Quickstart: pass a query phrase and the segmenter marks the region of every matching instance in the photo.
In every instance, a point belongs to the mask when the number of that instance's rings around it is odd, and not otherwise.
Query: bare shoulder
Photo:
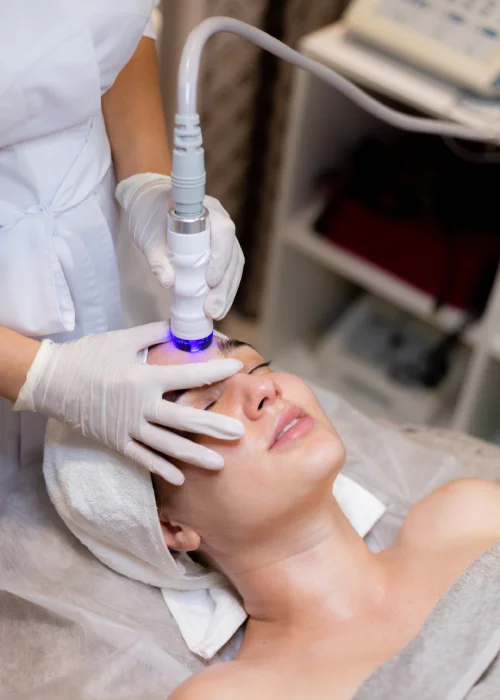
[[[475,478],[464,478],[447,483],[426,496],[410,511],[401,531],[401,539],[417,544],[421,543],[438,549],[445,545],[449,546],[456,542],[466,540],[480,540],[491,544],[500,539],[500,486],[492,482]]]
[[[209,667],[193,676],[186,681],[169,696],[169,700],[198,700],[202,698],[205,700],[225,700],[230,698],[230,687],[234,681],[234,671],[231,663],[224,663]]]
[[[259,672],[257,668],[237,661],[233,661],[212,666],[193,676],[185,682],[169,696],[169,700],[234,700],[236,688],[238,700],[253,700],[257,697],[265,700],[273,696],[266,691],[267,684],[265,676]]]

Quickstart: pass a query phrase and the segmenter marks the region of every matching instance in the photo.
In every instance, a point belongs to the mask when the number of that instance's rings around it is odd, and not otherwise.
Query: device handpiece
[[[206,281],[206,271],[210,258],[210,228],[208,209],[204,208],[200,215],[190,217],[180,216],[172,209],[169,214],[167,238],[168,254],[175,271],[175,279],[172,291],[170,317],[172,342],[178,349],[192,353],[201,351],[210,346],[213,338],[213,321],[206,316],[204,309],[204,301],[210,289]]]

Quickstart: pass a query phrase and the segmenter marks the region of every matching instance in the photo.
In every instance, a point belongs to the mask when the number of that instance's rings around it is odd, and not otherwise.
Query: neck
[[[252,551],[245,547],[245,552],[225,558],[218,555],[219,563],[229,576],[242,597],[246,610],[253,621],[279,624],[283,629],[327,627],[355,617],[374,609],[384,598],[387,590],[385,573],[379,558],[371,552],[350,524],[335,501],[330,497],[324,508],[316,512],[313,519],[308,518],[307,524],[294,523],[293,531],[281,532],[279,537],[262,543]]]

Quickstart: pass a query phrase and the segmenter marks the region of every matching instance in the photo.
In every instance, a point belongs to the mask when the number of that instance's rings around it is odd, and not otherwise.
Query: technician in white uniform
[[[168,461],[169,454],[210,469],[223,465],[220,456],[168,430],[195,431],[228,438],[239,435],[242,426],[228,418],[163,402],[164,391],[220,380],[239,369],[232,360],[181,367],[154,367],[138,362],[138,351],[165,338],[166,324],[160,323],[123,330],[116,251],[118,232],[115,190],[129,228],[119,234],[132,237],[161,284],[168,287],[174,279],[166,257],[165,233],[170,186],[170,158],[160,98],[155,50],[150,21],[154,0],[1,0],[0,43],[0,398],[0,469],[4,476],[41,460],[46,416],[52,416],[132,458],[178,484],[183,478]],[[213,260],[206,278],[212,289],[205,306],[208,315],[220,319],[231,306],[241,275],[244,260],[234,234],[234,226],[218,202],[209,198]]]

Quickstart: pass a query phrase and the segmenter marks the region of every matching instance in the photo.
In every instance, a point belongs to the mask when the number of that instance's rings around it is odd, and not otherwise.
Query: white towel
[[[150,473],[109,449],[74,432],[54,421],[49,421],[45,445],[44,472],[49,495],[60,516],[72,532],[100,561],[121,574],[161,589],[165,600],[190,650],[205,659],[211,659],[233,635],[247,618],[239,598],[221,574],[208,570],[196,563],[186,554],[173,555],[166,546],[163,538]],[[364,488],[340,474],[334,483],[334,493],[342,509],[360,535],[365,536],[385,511],[385,506]]]

